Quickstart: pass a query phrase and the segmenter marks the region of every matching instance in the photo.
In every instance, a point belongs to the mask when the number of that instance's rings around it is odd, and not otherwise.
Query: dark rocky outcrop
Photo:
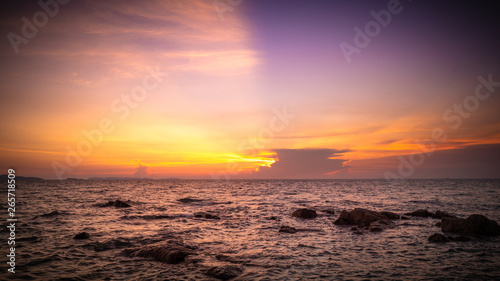
[[[298,230],[295,228],[287,226],[281,226],[279,230],[279,232],[290,233],[296,233]]]
[[[497,222],[489,219],[482,215],[474,214],[465,219],[455,218],[443,217],[441,223],[441,228],[443,232],[460,233],[460,234],[478,236],[496,236],[500,235],[500,227]]]
[[[428,239],[429,242],[434,243],[444,243],[449,241],[449,239],[445,236],[441,234],[436,233],[436,234],[431,235]]]
[[[127,208],[132,206],[128,203],[124,201],[118,200],[114,200],[116,201],[109,201],[106,203],[99,206],[102,207],[108,207],[113,206],[117,208]]]
[[[72,238],[75,239],[79,240],[84,239],[88,239],[90,238],[90,234],[86,232],[82,232],[77,234]]]
[[[196,212],[195,214],[194,212],[194,217],[198,218],[213,219],[220,219],[220,217],[219,216],[204,212]]]
[[[421,209],[418,210],[413,212],[403,214],[407,216],[422,217],[433,217],[431,216],[435,215],[427,210]]]
[[[170,264],[174,264],[179,263],[184,261],[187,256],[194,254],[193,250],[187,248],[181,245],[161,242],[159,243],[147,245],[136,249],[127,249],[122,252],[122,254],[131,257],[137,257],[152,258],[158,261],[164,262]]]
[[[345,210],[341,211],[339,218],[333,224],[340,225],[356,225],[362,227],[369,227],[371,223],[380,220],[391,220],[388,217],[378,212],[360,208],[356,208],[350,212],[348,212]]]
[[[291,215],[293,217],[295,217],[305,219],[312,219],[317,217],[317,215],[316,211],[304,208],[302,208],[294,211]]]
[[[378,212],[360,208],[357,208],[348,213],[346,210],[341,211],[339,218],[333,224],[340,225],[355,225],[361,228],[367,229],[371,232],[379,232],[394,225],[392,221],[394,219],[399,219],[399,216],[397,214],[390,212]],[[362,233],[358,229],[355,233]]]
[[[206,269],[205,272],[206,275],[222,280],[229,280],[238,276],[242,274],[243,270],[243,267],[239,265],[229,264],[224,264],[222,265],[212,266]]]

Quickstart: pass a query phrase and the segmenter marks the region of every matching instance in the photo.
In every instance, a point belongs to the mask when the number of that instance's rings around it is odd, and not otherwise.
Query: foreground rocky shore
[[[334,208],[328,209],[299,208],[301,209],[290,210],[289,216],[298,220],[298,225],[302,224],[307,225],[306,220],[314,220],[320,217],[331,219],[333,227],[346,228],[354,235],[366,235],[370,232],[374,235],[385,230],[397,227],[405,227],[404,221],[424,219],[436,220],[435,227],[442,231],[427,238],[429,243],[461,242],[485,236],[500,236],[500,227],[498,223],[482,215],[474,214],[466,218],[459,218],[444,211],[431,212],[423,209],[401,214],[388,211],[377,211],[360,208],[356,208],[350,211],[341,210],[337,217]],[[180,237],[167,236],[160,238],[145,238],[141,239],[119,238],[102,241],[96,241],[91,232],[75,233],[73,239],[83,241],[81,247],[98,252],[115,250],[114,253],[121,257],[137,259],[146,259],[169,264],[182,264],[189,268],[198,270],[208,277],[223,280],[228,280],[238,277],[248,269],[254,266],[251,260],[246,259],[242,260],[224,255],[206,252],[197,245],[187,243]],[[295,232],[311,232],[311,237],[319,229],[300,228],[282,225],[279,215],[264,218],[276,222],[276,231],[281,234],[283,239],[293,239]],[[213,223],[224,220],[224,214],[204,212],[194,212],[188,219]],[[98,204],[94,207],[103,208],[134,208],[134,202],[128,201],[116,200]],[[178,200],[180,204],[231,204],[231,202],[218,203],[196,198],[183,198]],[[151,215],[140,217],[149,220],[176,218],[172,215],[166,214],[162,215]],[[64,216],[64,212],[55,211],[39,216]],[[123,216],[122,219],[135,219],[131,216]]]

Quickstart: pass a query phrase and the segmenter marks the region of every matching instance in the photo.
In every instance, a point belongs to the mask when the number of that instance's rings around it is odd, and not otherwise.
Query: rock
[[[392,225],[392,222],[388,220],[378,220],[371,223],[370,223],[369,227],[369,231],[372,232],[380,232]]]
[[[304,208],[300,208],[302,209],[298,209],[291,214],[292,217],[295,217],[305,219],[312,219],[317,217],[316,211]]]
[[[324,212],[328,214],[332,214],[331,215],[335,214],[335,210],[332,208],[328,208],[330,209],[325,209],[321,211]]]
[[[135,249],[127,249],[121,253],[129,257],[137,257],[152,258],[158,261],[164,262],[170,264],[174,264],[179,263],[184,261],[187,256],[194,254],[192,250],[180,245],[161,242],[155,244],[147,245],[141,248]]]
[[[206,275],[222,280],[228,280],[236,277],[240,275],[243,271],[243,267],[242,267],[238,265],[229,264],[225,264],[223,265],[213,266],[208,268],[205,272]]]
[[[82,232],[78,234],[77,234],[72,238],[75,239],[79,239],[77,240],[84,239],[88,239],[90,238],[90,234],[86,232]]]
[[[185,197],[187,198],[183,198],[176,200],[183,203],[188,203],[201,202],[205,200],[189,197]]]
[[[56,210],[52,211],[52,212],[40,215],[42,217],[50,217],[62,214],[57,210]]]
[[[132,206],[126,202],[120,200],[116,200],[114,201],[109,201],[106,203],[99,206],[102,207],[108,207],[113,206],[119,208],[127,208]]]
[[[113,239],[103,242],[98,242],[86,245],[86,247],[90,247],[91,248],[95,251],[97,252],[128,247],[134,246],[134,244],[129,241],[125,240],[117,239]]]
[[[403,215],[418,217],[432,217],[433,215],[432,213],[428,211],[423,209],[419,209],[419,210],[413,212],[407,213],[406,213]]]
[[[433,218],[437,218],[440,219],[444,217],[448,217],[455,218],[457,217],[451,215],[446,212],[438,210],[439,211],[437,211],[433,214],[432,215]]]
[[[496,221],[490,220],[482,215],[474,214],[465,219],[455,218],[443,217],[441,222],[442,222],[441,228],[443,232],[447,232],[458,233],[466,235],[485,236],[496,236],[500,235],[500,227]]]
[[[211,219],[219,219],[221,218],[215,215],[209,214],[211,213],[201,212],[196,212],[195,214],[194,212],[194,217],[200,218]]]
[[[441,234],[436,233],[436,234],[431,235],[428,239],[429,242],[434,243],[444,243],[449,241],[449,239],[443,235]]]
[[[271,217],[267,217],[264,219],[269,220],[277,220],[278,218],[274,216],[269,216]]]
[[[401,217],[397,214],[392,212],[384,211],[379,213],[384,216],[385,216],[390,219],[393,220],[401,219],[399,218]]]
[[[371,223],[380,220],[388,220],[389,218],[385,216],[378,212],[360,208],[357,208],[348,213],[346,210],[341,211],[339,218],[333,224],[340,225],[356,225],[362,227],[369,227]]]
[[[281,226],[279,230],[279,232],[290,233],[296,233],[298,230],[295,228],[287,226]]]
[[[409,220],[410,218],[410,217],[403,215],[399,217],[401,218],[399,219],[404,220]]]
[[[442,223],[441,222],[437,222],[435,225],[435,226],[440,227],[441,227]]]

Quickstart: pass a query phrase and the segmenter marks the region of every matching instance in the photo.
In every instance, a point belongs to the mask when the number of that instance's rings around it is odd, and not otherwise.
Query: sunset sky
[[[147,1],[43,1],[45,9],[34,1],[1,2],[0,80],[1,102],[0,175],[13,167],[19,176],[34,176],[50,179],[74,177],[229,178],[500,178],[500,5],[495,1],[476,1],[466,4],[453,1],[318,1],[253,0]],[[345,45],[355,51],[346,56]],[[377,23],[374,14],[386,22]]]

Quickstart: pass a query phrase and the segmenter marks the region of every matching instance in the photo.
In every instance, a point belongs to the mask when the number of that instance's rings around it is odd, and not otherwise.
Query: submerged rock
[[[185,197],[187,198],[183,198],[176,200],[183,203],[188,203],[201,202],[205,200],[189,197]]]
[[[431,235],[428,239],[429,242],[434,243],[443,243],[452,241],[453,242],[466,242],[471,240],[471,238],[466,236],[451,237],[449,236],[447,237],[441,234],[436,233],[436,234]]]
[[[295,228],[287,226],[281,226],[279,230],[279,232],[290,233],[296,233],[298,230]]]
[[[465,236],[460,235],[462,236],[452,237],[447,237],[450,241],[465,242],[473,240],[469,237]]]
[[[219,265],[210,267],[205,270],[205,274],[211,277],[213,277],[222,280],[229,280],[238,276],[242,274],[243,270],[243,267],[239,265],[227,264],[222,264],[224,265]]]
[[[85,247],[89,247],[93,249],[93,250],[97,252],[123,248],[130,247],[134,246],[135,245],[131,242],[127,240],[121,239],[112,239],[104,242],[97,242],[85,245]]]
[[[114,200],[116,201],[109,201],[106,203],[99,206],[102,207],[108,207],[113,206],[117,208],[127,208],[132,206],[128,203],[124,201],[118,200]]]
[[[316,211],[304,208],[300,208],[302,209],[298,209],[291,214],[292,217],[295,217],[305,219],[312,219],[317,217],[317,215]]]
[[[429,210],[420,209],[414,212],[406,213],[403,215],[418,217],[432,217],[433,215],[434,214],[428,211]]]
[[[441,234],[436,233],[436,234],[431,235],[428,239],[429,242],[434,243],[441,243],[448,242],[449,240],[448,238]]]
[[[50,217],[62,214],[62,213],[57,210],[56,210],[52,211],[52,212],[40,215],[40,217]]]
[[[474,214],[465,219],[455,218],[443,217],[441,223],[441,228],[443,232],[447,232],[458,233],[466,235],[485,236],[496,236],[500,235],[500,227],[496,221],[490,220],[482,215]]]
[[[90,238],[90,234],[86,232],[82,232],[77,234],[72,238],[75,239],[79,240],[82,239],[88,239]]]
[[[382,219],[383,220],[378,220],[371,223],[370,223],[369,227],[369,231],[372,232],[380,232],[389,227],[393,224],[390,220]]]
[[[327,208],[329,209],[325,209],[321,211],[324,212],[328,214],[332,214],[331,215],[335,214],[335,210],[332,208]]]
[[[156,244],[147,245],[143,247],[136,249],[126,249],[121,253],[129,257],[137,257],[152,258],[158,261],[164,262],[170,264],[174,264],[179,263],[184,261],[187,256],[195,254],[192,250],[180,245],[161,242]]]
[[[194,212],[194,217],[198,218],[213,219],[219,219],[221,218],[216,215],[210,214],[211,213],[201,212],[196,212],[195,214]]]

